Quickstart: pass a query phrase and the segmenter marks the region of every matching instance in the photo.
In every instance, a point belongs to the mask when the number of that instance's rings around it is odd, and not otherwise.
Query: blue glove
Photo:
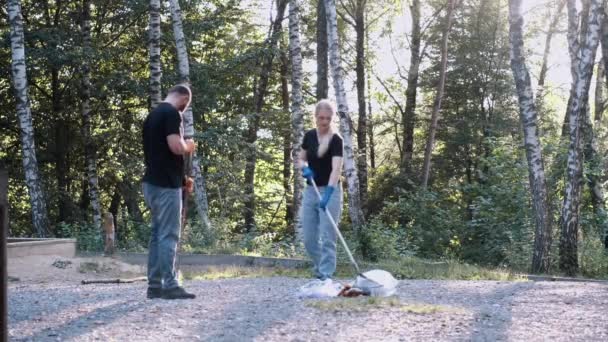
[[[324,210],[325,210],[329,201],[331,196],[335,190],[336,189],[332,186],[328,186],[326,187],[321,200],[319,204],[319,207]]]
[[[302,169],[302,176],[305,178],[310,180],[310,179],[314,178],[314,174],[313,170],[309,167],[307,166]]]

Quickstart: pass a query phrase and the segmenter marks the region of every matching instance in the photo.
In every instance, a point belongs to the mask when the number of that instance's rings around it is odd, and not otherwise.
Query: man
[[[188,85],[177,85],[169,90],[167,97],[152,110],[144,121],[143,132],[143,143],[146,169],[143,181],[143,188],[144,198],[151,211],[152,221],[152,229],[149,247],[148,268],[148,283],[147,298],[182,299],[193,299],[196,295],[186,292],[177,282],[175,265],[177,244],[180,237],[182,202],[182,185],[184,181],[184,168],[183,155],[193,153],[195,149],[195,143],[190,139],[184,140],[181,114],[190,104],[192,95]]]

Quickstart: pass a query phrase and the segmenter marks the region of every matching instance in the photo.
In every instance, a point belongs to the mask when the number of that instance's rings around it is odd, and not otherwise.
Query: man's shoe
[[[194,299],[196,296],[193,294],[186,292],[184,288],[180,287],[174,287],[176,288],[167,289],[163,289],[162,294],[162,298],[171,300],[172,299]]]
[[[154,288],[148,287],[147,292],[147,297],[148,299],[152,299],[161,298],[162,296],[162,289],[160,288]]]

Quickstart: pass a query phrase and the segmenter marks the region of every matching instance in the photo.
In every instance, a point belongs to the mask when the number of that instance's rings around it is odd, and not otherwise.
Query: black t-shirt
[[[333,134],[329,144],[327,152],[320,159],[318,156],[318,151],[319,143],[316,129],[313,129],[306,132],[303,139],[302,148],[306,151],[306,155],[309,167],[313,170],[315,176],[314,180],[317,186],[324,186],[328,185],[329,179],[332,169],[332,157],[343,157],[343,139],[337,134]]]
[[[181,135],[181,117],[179,113],[171,104],[162,102],[148,115],[144,122],[143,129],[143,143],[146,169],[143,181],[159,187],[172,188],[181,188],[184,175],[184,165],[182,156],[172,153],[167,142],[167,136],[173,134]]]

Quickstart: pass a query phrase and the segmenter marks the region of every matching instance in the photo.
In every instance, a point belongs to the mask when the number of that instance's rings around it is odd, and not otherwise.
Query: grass
[[[310,277],[310,273],[307,269],[299,268],[290,269],[275,267],[249,267],[233,266],[219,267],[214,266],[210,267],[206,267],[202,270],[193,268],[189,269],[185,269],[181,272],[184,280],[212,280],[236,278],[248,278],[271,277],[280,276],[298,278],[305,278]]]
[[[314,300],[306,302],[306,306],[320,310],[337,312],[341,311],[350,312],[359,312],[377,309],[386,308],[397,309],[404,312],[419,314],[431,314],[439,312],[453,311],[457,309],[445,306],[425,304],[408,304],[402,303],[397,297],[358,297],[356,298],[338,298],[330,300]]]
[[[382,269],[391,273],[398,279],[431,279],[454,280],[482,280],[515,281],[525,280],[522,276],[502,270],[494,270],[472,265],[465,264],[453,261],[441,262],[430,262],[417,258],[409,257],[393,261],[386,261],[378,263],[365,263],[361,265],[362,270]],[[311,274],[308,268],[254,267],[226,266],[228,267],[182,268],[182,277],[187,280],[210,280],[234,278],[250,278],[279,276],[299,278],[310,278]],[[355,272],[350,264],[340,264],[337,268],[335,278],[350,279],[355,278]]]

